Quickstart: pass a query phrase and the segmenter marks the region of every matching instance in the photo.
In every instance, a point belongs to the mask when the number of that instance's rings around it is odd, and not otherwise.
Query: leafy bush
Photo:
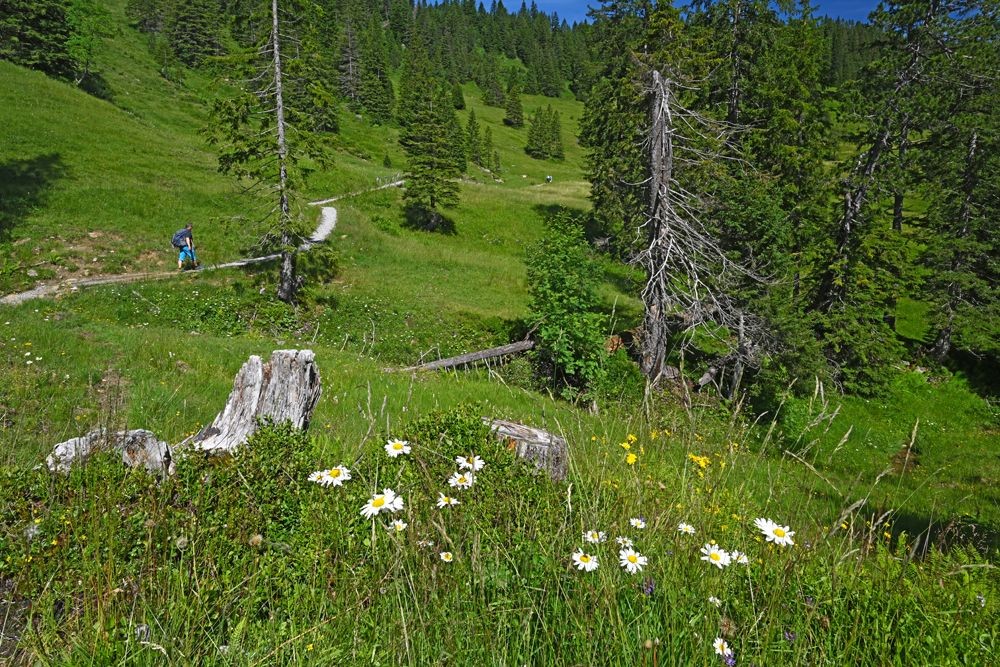
[[[529,251],[527,260],[531,319],[536,323],[540,365],[551,383],[566,397],[571,397],[581,390],[585,390],[601,378],[602,369],[605,317],[596,311],[599,304],[596,291],[598,273],[583,236],[582,223],[567,214],[558,214],[547,221],[545,234],[538,244]]]

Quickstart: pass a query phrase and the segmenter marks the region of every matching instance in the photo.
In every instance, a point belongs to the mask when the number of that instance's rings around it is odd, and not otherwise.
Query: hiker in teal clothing
[[[185,262],[189,262],[189,266],[193,268],[197,266],[197,260],[195,254],[195,248],[193,240],[193,225],[189,221],[183,229],[176,232],[172,239],[172,245],[179,249],[178,264],[178,269],[183,269],[185,266]]]

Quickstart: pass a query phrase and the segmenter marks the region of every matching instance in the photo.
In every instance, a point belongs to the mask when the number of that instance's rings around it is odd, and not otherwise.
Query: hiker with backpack
[[[187,261],[189,264],[190,268],[196,268],[198,263],[195,254],[195,248],[193,240],[193,225],[189,221],[184,228],[176,232],[172,239],[172,245],[179,250],[178,263],[178,269],[183,269]]]

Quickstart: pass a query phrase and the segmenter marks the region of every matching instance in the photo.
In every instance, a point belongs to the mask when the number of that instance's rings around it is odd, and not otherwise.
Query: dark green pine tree
[[[338,66],[339,74],[339,91],[343,98],[347,100],[349,107],[355,111],[361,111],[362,66],[361,61],[361,49],[353,17],[348,17],[345,22],[344,29],[340,39]]]
[[[558,112],[553,110],[550,105],[547,111],[548,118],[547,127],[549,136],[547,141],[548,147],[548,153],[551,158],[561,160],[565,158],[565,153],[562,138],[560,116]]]
[[[513,85],[509,86],[507,91],[505,103],[505,116],[503,122],[507,125],[516,128],[520,128],[524,126],[524,116],[522,104],[520,98],[519,83],[513,83]]]
[[[491,127],[485,126],[481,139],[480,152],[481,160],[476,164],[485,169],[489,169],[494,152],[493,136]]]
[[[454,110],[463,110],[466,108],[466,104],[461,84],[455,83],[452,88],[452,97]]]
[[[504,92],[503,85],[500,79],[499,68],[496,57],[488,55],[482,62],[482,70],[477,82],[481,89],[483,94],[483,102],[489,106],[503,107],[504,103]]]
[[[528,155],[536,159],[544,159],[549,156],[548,149],[549,140],[551,136],[548,123],[548,115],[544,109],[538,108],[531,121],[528,130],[525,151]]]
[[[388,49],[385,35],[377,18],[373,14],[361,35],[360,44],[361,73],[360,77],[359,98],[361,107],[376,124],[384,124],[391,121],[395,99],[393,87],[390,77]]]
[[[609,250],[621,258],[632,256],[638,249],[641,237],[638,231],[647,220],[646,158],[644,151],[648,101],[642,84],[643,78],[632,55],[643,48],[648,12],[647,3],[636,0],[629,2],[605,0],[600,8],[593,10],[593,50],[609,55],[594,74],[595,82],[588,96],[580,130],[580,141],[587,153],[587,175],[590,182],[594,221]]]
[[[218,2],[214,0],[178,0],[172,7],[167,16],[165,31],[168,40],[178,59],[187,65],[194,67],[198,66],[208,57],[220,54],[222,50],[221,45],[220,27],[223,22]]]
[[[502,168],[500,154],[496,149],[493,153],[490,169],[494,178],[499,179],[502,172]]]
[[[400,143],[409,158],[405,174],[406,186],[404,194],[408,217],[412,224],[431,230],[441,229],[447,222],[439,209],[456,205],[458,201],[458,178],[461,172],[456,164],[454,126],[462,127],[456,120],[449,86],[438,79],[421,39],[417,38],[411,45],[404,66],[401,83],[400,121],[403,126],[400,135]],[[464,155],[464,136],[457,141]]]
[[[481,165],[483,160],[481,130],[476,117],[474,109],[470,110],[466,126],[466,135],[464,144],[467,148],[468,152],[468,159],[475,164]]]
[[[0,58],[56,76],[71,76],[75,64],[69,52],[68,43],[72,35],[67,19],[68,2],[64,0],[5,0],[0,6]]]
[[[942,363],[955,348],[1000,362],[1000,224],[1000,114],[1000,84],[996,75],[1000,68],[1000,51],[983,45],[995,45],[1000,37],[1000,25],[993,14],[982,12],[966,16],[948,32],[963,35],[957,49],[935,69],[933,79],[943,83],[935,90],[931,129],[915,147],[924,184],[922,195],[931,203],[919,234],[923,248],[919,260],[927,276],[920,295],[931,307],[928,318],[934,340],[930,354]]]

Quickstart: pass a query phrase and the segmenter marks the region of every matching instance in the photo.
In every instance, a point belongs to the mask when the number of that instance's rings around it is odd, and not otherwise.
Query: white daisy
[[[718,598],[714,596],[711,596],[708,598],[708,602],[716,607],[721,607],[722,603],[722,601]]]
[[[649,559],[636,551],[630,548],[619,550],[619,555],[620,565],[631,574],[642,571]]]
[[[323,486],[340,486],[345,482],[351,479],[351,473],[349,469],[342,465],[340,465],[325,471],[324,471],[318,482]]]
[[[308,477],[308,481],[318,483],[325,473],[325,470],[321,470],[310,473]]]
[[[709,543],[704,546],[701,550],[702,555],[701,560],[705,561],[722,569],[730,564],[731,558],[728,553],[717,546]]]
[[[397,533],[402,532],[408,527],[408,523],[402,520],[396,519],[398,520],[393,520],[390,524],[386,526],[386,530]]]
[[[385,450],[390,458],[395,458],[401,455],[409,454],[412,451],[408,441],[396,439],[390,439],[385,446]]]
[[[789,526],[782,526],[768,519],[762,518],[758,518],[754,520],[756,526],[766,538],[768,542],[772,542],[780,546],[790,546],[795,544],[791,538],[795,533],[789,530]]]
[[[438,508],[444,508],[448,506],[460,504],[460,501],[456,498],[448,496],[440,492],[436,504]]]
[[[732,651],[725,640],[721,638],[716,638],[713,643],[713,646],[717,654],[724,657],[732,656]]]
[[[625,548],[629,548],[633,547],[633,540],[625,536],[620,536],[615,538],[615,542],[621,547]]]
[[[583,533],[583,540],[592,544],[596,544],[605,542],[607,538],[605,532],[601,531],[592,530]]]
[[[747,555],[739,551],[731,551],[730,556],[732,561],[742,565],[749,565],[749,559]]]
[[[454,488],[465,489],[469,488],[475,483],[475,475],[471,472],[454,472],[448,480],[448,485]]]
[[[629,520],[630,525],[634,528],[639,529],[645,529],[647,525],[646,520],[642,517],[636,517]]]
[[[680,532],[684,534],[693,535],[695,534],[695,530],[693,526],[684,522],[680,522],[677,527],[678,532]]]
[[[583,552],[582,549],[572,554],[572,559],[578,570],[589,572],[595,571],[598,567],[598,560],[596,556],[592,556]]]
[[[403,499],[395,494],[394,490],[386,488],[382,494],[375,494],[362,509],[361,513],[366,519],[370,519],[383,512],[395,512],[403,509]]]
[[[452,562],[454,558],[452,552],[444,551],[439,554],[441,560],[448,563]]]
[[[477,472],[485,466],[485,463],[479,456],[473,455],[466,457],[460,456],[455,459],[456,463],[459,465],[460,469],[474,471],[472,472]]]

